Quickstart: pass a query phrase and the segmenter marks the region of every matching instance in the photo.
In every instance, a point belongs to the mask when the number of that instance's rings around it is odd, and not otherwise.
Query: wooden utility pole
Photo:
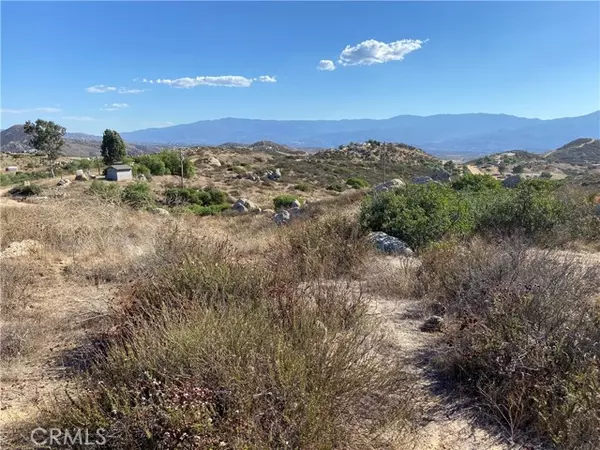
[[[180,156],[181,174],[181,188],[185,187],[184,186],[184,167],[183,152],[183,148],[180,148],[179,150]]]

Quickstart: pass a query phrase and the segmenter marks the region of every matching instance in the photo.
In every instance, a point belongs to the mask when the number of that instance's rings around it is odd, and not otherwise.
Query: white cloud
[[[95,121],[96,119],[86,116],[64,116],[60,118],[63,120],[80,121],[88,122],[89,121]]]
[[[323,71],[332,71],[336,68],[332,60],[322,60],[318,63],[317,69]]]
[[[112,92],[117,90],[117,88],[113,86],[101,85],[96,85],[86,88],[86,92],[93,93],[103,93]]]
[[[106,108],[101,108],[101,110],[108,111],[115,111],[120,110],[125,108],[129,108],[127,107],[131,106],[125,103],[114,103],[110,104],[106,104],[105,107]]]
[[[354,46],[348,46],[341,52],[338,63],[343,66],[366,65],[385,63],[391,61],[401,61],[409,53],[421,48],[426,41],[407,39],[400,40],[388,43],[381,42],[373,39],[369,39]]]
[[[191,88],[202,85],[224,87],[250,87],[255,81],[258,82],[275,83],[277,78],[266,75],[255,78],[248,78],[241,76],[235,76],[229,75],[227,76],[208,76],[186,77],[175,79],[158,79],[154,80],[143,78],[142,81],[146,83],[155,84],[162,84],[177,88]]]
[[[265,75],[263,76],[259,76],[259,77],[254,79],[255,81],[269,83],[275,83],[277,82],[276,77],[268,76],[269,75]]]

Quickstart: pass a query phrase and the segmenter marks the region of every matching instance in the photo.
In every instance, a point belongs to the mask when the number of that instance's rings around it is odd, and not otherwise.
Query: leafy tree
[[[123,160],[126,155],[126,146],[119,133],[114,130],[107,129],[104,131],[101,148],[101,154],[106,165],[110,165]]]
[[[520,165],[518,165],[513,167],[512,172],[516,174],[520,174],[524,172],[524,167]]]
[[[505,163],[502,163],[498,164],[498,170],[500,174],[504,174],[507,170],[507,167]]]
[[[48,161],[53,178],[54,176],[54,167],[61,154],[61,149],[64,144],[63,137],[66,131],[65,128],[51,121],[46,121],[41,119],[37,119],[34,125],[31,121],[27,121],[24,126],[24,133],[32,136],[28,144],[33,147],[45,155]]]

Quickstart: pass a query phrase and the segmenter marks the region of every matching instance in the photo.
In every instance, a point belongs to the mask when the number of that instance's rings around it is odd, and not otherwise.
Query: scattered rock
[[[145,175],[143,174],[138,174],[136,178],[139,181],[147,181],[147,179]]]
[[[16,242],[12,242],[4,251],[0,252],[0,259],[5,258],[25,256],[30,254],[41,249],[42,247],[41,243],[35,240],[27,239],[29,240],[25,240]]]
[[[395,254],[407,256],[411,256],[413,253],[412,249],[403,241],[395,237],[389,235],[383,232],[373,232],[369,234],[369,239],[376,247],[379,251],[390,254]]]
[[[277,225],[284,225],[288,224],[291,218],[291,216],[289,212],[285,210],[274,215],[273,219]]]
[[[392,190],[395,190],[396,188],[400,188],[405,186],[405,183],[400,179],[392,179],[387,181],[376,186],[375,185],[374,191],[377,192],[384,192]]]
[[[444,323],[444,319],[439,316],[436,315],[429,317],[421,327],[421,331],[430,332],[439,332],[442,330]]]
[[[169,216],[170,215],[169,211],[163,208],[157,208],[159,207],[151,209],[151,212],[161,215],[165,216]]]
[[[270,170],[266,172],[264,176],[271,180],[276,181],[280,179],[281,179],[282,175],[281,173],[281,169],[278,168],[273,171]]]
[[[221,162],[215,157],[213,156],[204,161],[206,162],[205,163],[212,166],[219,167],[222,165]]]
[[[435,181],[443,182],[447,182],[451,180],[451,175],[448,171],[440,169],[438,169],[433,173],[432,178]]]
[[[294,208],[300,208],[301,206],[301,204],[299,200],[295,199],[291,204],[291,207]]]
[[[272,209],[265,209],[261,211],[263,212],[262,213],[270,215],[275,214],[275,211]]]
[[[259,212],[261,211],[259,207],[253,202],[247,199],[242,198],[237,200],[232,207],[232,209],[237,211],[240,212],[246,212],[250,211],[255,212]]]
[[[84,171],[80,169],[76,171],[75,180],[78,181],[88,181],[88,176],[83,172]]]
[[[61,187],[69,185],[72,182],[68,179],[66,178],[62,178],[57,182],[57,186],[59,186]]]
[[[435,181],[431,178],[433,177],[425,176],[419,176],[413,178],[413,183],[416,184],[426,184]]]

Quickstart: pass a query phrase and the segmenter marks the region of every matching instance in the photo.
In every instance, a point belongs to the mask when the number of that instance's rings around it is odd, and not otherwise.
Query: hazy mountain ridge
[[[63,147],[62,151],[65,156],[96,156],[100,155],[101,137],[82,133],[66,133],[64,139],[65,143]],[[24,131],[23,125],[14,125],[0,132],[0,152],[21,153],[33,151],[33,148],[28,144],[30,137]],[[126,143],[128,154],[136,154],[152,152],[160,150],[160,146],[156,145],[148,144]]]
[[[217,145],[223,142],[239,142],[248,143],[263,140],[268,140],[294,147],[333,147],[353,141],[365,141],[369,139],[396,142],[408,142],[432,153],[463,152],[480,154],[516,149],[530,150],[541,152],[550,150],[581,136],[600,137],[600,110],[584,116],[546,120],[525,118],[501,114],[468,114],[420,116],[403,115],[381,120],[370,119],[328,120],[268,120],[227,118],[121,133],[124,139],[133,142],[146,142],[187,145]]]

